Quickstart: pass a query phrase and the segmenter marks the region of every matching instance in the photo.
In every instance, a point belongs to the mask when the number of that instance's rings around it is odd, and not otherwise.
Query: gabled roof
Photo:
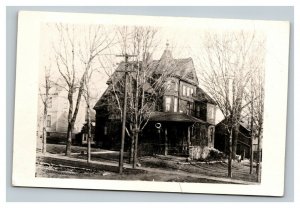
[[[171,52],[168,48],[166,48],[163,53],[160,59],[158,60],[151,60],[148,64],[147,71],[148,69],[149,74],[153,73],[154,74],[168,74],[171,76],[175,76],[186,81],[191,83],[197,85],[199,84],[194,65],[192,58],[178,59],[174,59]],[[125,63],[121,62],[118,66],[114,73],[112,75],[110,79],[109,77],[108,84],[113,78],[115,82],[117,81],[124,76],[124,73],[118,71],[123,71],[125,67]],[[141,62],[129,62],[129,65],[134,65],[134,68],[137,69],[137,65],[143,63]]]
[[[200,102],[206,102],[216,105],[216,103],[204,90],[199,87],[197,87],[196,91],[196,95],[195,99]]]
[[[252,130],[250,129],[249,129],[246,123],[247,122],[240,121],[239,124],[240,124],[240,128],[242,128],[247,131],[249,132]],[[225,124],[224,125],[225,119],[223,119],[223,120],[219,122],[216,126],[221,127],[223,127]]]
[[[110,93],[112,89],[111,85],[109,85],[105,91],[101,96],[100,98],[96,103],[93,109],[96,110],[100,108],[105,105],[106,105],[106,101],[105,97]]]
[[[192,58],[178,59],[172,59],[174,58],[166,60],[167,59],[162,59],[154,61],[153,60],[152,70],[157,74],[169,73],[172,76],[174,76],[183,80],[191,83],[197,85],[199,84],[194,65]]]
[[[158,60],[153,60],[149,61],[147,68],[147,72],[148,76],[164,74],[178,78],[184,81],[198,86],[199,82],[197,77],[192,58],[178,59],[174,59],[171,52],[168,48],[168,43],[167,47],[164,51],[160,59]],[[106,83],[108,84],[112,82],[117,83],[120,79],[124,77],[124,72],[119,71],[124,71],[125,67],[125,63],[121,62],[115,71]],[[212,98],[201,89],[202,88],[197,87],[196,93],[196,100],[201,101],[212,103],[212,104],[216,104]],[[100,107],[102,101],[101,100],[108,92],[109,94],[108,88],[95,105],[94,110]],[[142,62],[129,62],[129,64],[133,69],[137,70],[139,64],[142,64]],[[146,92],[154,92],[150,84],[146,83],[144,87]],[[135,72],[130,72],[130,76],[134,77]]]

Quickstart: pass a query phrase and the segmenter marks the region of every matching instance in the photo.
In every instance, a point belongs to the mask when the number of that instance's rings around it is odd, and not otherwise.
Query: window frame
[[[165,99],[165,110],[166,112],[170,112],[171,110],[172,97],[170,96],[166,96]],[[168,101],[170,102],[167,102]]]
[[[47,127],[51,127],[51,115],[47,115],[46,126]]]
[[[178,112],[178,97],[174,97],[173,107],[173,111],[176,112]]]

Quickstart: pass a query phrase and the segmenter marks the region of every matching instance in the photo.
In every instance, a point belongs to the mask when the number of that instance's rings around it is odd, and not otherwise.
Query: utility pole
[[[119,70],[119,71],[116,72],[124,72],[125,74],[124,80],[125,78],[124,87],[124,100],[122,116],[122,125],[121,140],[121,144],[119,158],[119,173],[121,174],[123,171],[123,166],[124,148],[125,138],[126,122],[127,104],[127,80],[128,72],[132,72],[127,70],[128,68],[128,59],[129,57],[133,57],[136,55],[131,55],[126,54],[122,55],[117,55],[117,57],[125,57],[125,66],[124,71]]]
[[[251,78],[251,125],[250,129],[251,127],[251,131],[250,148],[250,174],[254,173],[253,172],[253,141],[254,137],[253,139],[254,133],[254,105],[253,101],[254,103],[253,88],[253,78]]]

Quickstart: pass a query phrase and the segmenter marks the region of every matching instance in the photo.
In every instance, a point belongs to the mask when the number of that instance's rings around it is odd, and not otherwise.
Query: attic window
[[[170,80],[169,79],[166,83],[166,89],[169,90],[171,89],[172,85],[172,81]]]
[[[194,79],[194,76],[192,72],[188,72],[190,73],[187,73],[186,77],[189,79]]]

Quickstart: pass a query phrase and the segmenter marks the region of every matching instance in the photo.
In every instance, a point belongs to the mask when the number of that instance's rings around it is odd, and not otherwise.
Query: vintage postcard
[[[118,15],[35,12],[21,11],[19,15],[18,26],[13,165],[13,186],[20,186],[145,191],[280,196],[284,195],[284,173],[289,43],[289,22],[248,20],[238,20]]]

